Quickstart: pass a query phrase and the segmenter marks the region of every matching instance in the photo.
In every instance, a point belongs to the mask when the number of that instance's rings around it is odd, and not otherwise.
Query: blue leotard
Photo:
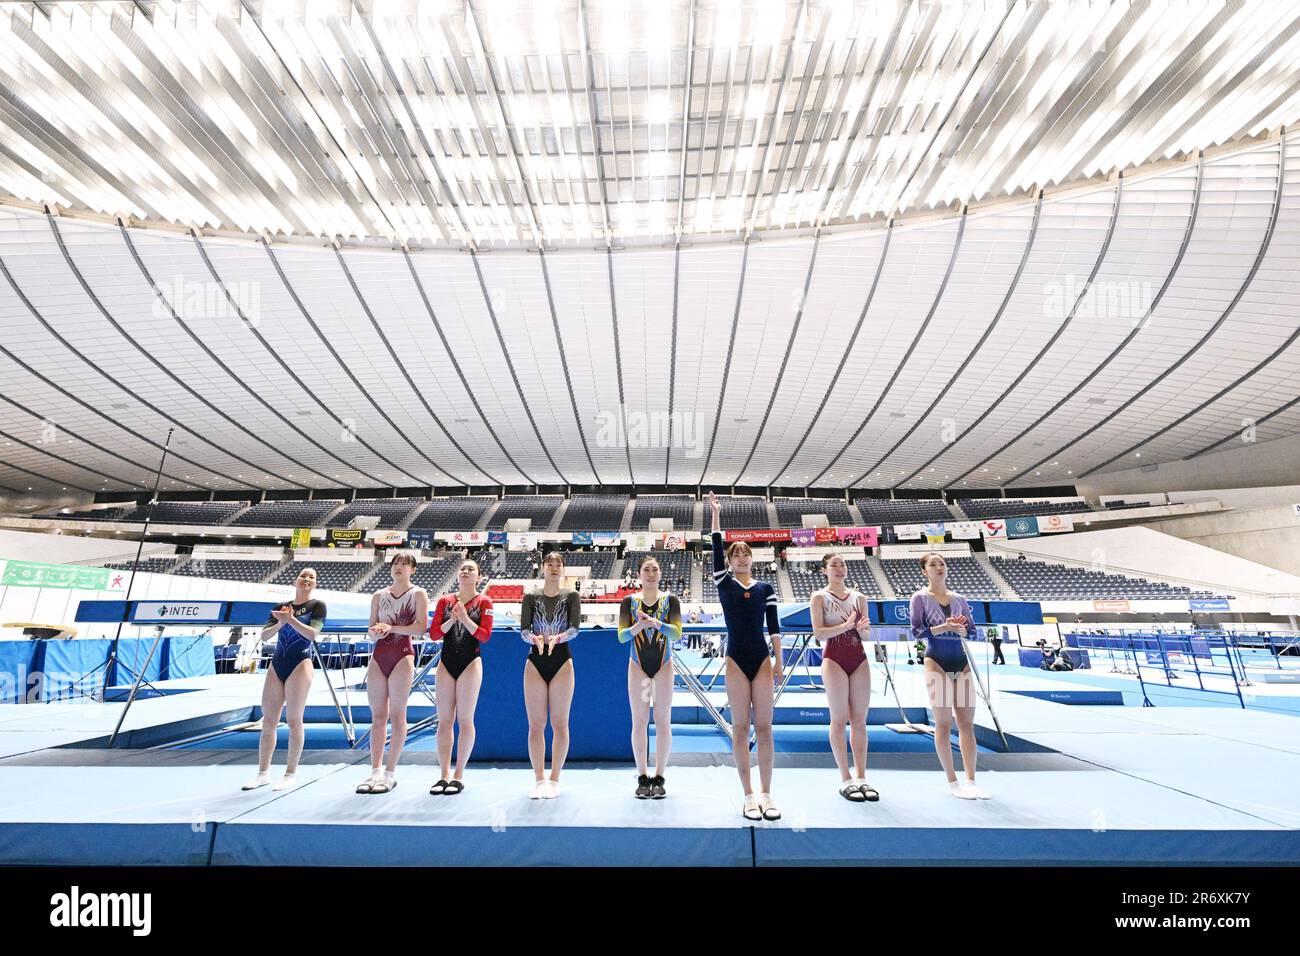
[[[712,533],[713,573],[727,629],[727,655],[741,668],[748,680],[753,681],[771,650],[763,631],[764,621],[779,650],[780,642],[780,631],[777,594],[771,584],[756,579],[747,587],[740,585],[726,565],[721,532]]]

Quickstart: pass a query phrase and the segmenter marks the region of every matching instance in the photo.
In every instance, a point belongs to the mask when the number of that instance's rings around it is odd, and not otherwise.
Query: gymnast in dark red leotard
[[[396,787],[395,773],[407,732],[406,708],[414,676],[414,652],[412,636],[424,634],[428,627],[428,595],[422,587],[415,586],[411,580],[417,565],[415,554],[401,551],[391,559],[390,568],[393,584],[373,594],[370,615],[370,635],[375,642],[366,677],[367,694],[372,720],[369,741],[371,761],[370,777],[357,787],[357,793],[380,794],[389,792]],[[383,763],[386,731],[391,721],[387,764]]]
[[[814,635],[823,645],[822,675],[830,714],[830,745],[841,776],[840,794],[852,802],[878,801],[880,795],[866,780],[867,735],[866,726],[870,695],[871,670],[861,644],[870,632],[865,595],[846,587],[847,563],[840,554],[830,553],[823,557],[822,568],[827,578],[827,586],[811,595],[810,612]],[[853,759],[852,774],[845,742],[846,725],[848,729]]]

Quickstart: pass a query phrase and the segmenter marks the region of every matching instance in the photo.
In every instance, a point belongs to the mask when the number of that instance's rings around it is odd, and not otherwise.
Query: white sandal
[[[760,794],[758,798],[760,804],[762,808],[762,818],[768,821],[775,821],[781,819],[781,813],[768,794]]]

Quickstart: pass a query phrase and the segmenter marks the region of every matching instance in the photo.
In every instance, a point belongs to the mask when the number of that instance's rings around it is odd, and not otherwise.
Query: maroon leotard
[[[851,628],[823,642],[823,656],[841,667],[847,675],[851,675],[866,658],[859,633]],[[858,608],[859,593],[851,589],[844,598],[839,598],[826,589],[816,592],[822,596],[824,626],[833,626],[851,621]]]
[[[409,626],[415,623],[416,617],[415,593],[421,588],[412,586],[399,598],[392,595],[391,588],[385,588],[379,594],[377,621],[396,626]],[[372,658],[385,677],[389,676],[396,665],[406,656],[414,657],[414,648],[411,635],[403,634],[390,634],[375,641]]]

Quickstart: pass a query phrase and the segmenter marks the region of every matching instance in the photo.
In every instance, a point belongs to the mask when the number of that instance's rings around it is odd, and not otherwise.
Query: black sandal
[[[848,781],[843,785],[839,791],[840,795],[851,802],[859,803],[866,802],[868,798],[862,790],[861,786]]]
[[[372,787],[368,792],[372,794],[386,794],[396,789],[397,783],[395,778],[391,784],[383,780],[375,782]]]
[[[464,785],[462,781],[457,779],[452,779],[447,785],[444,791],[445,795],[454,795],[464,791]]]
[[[881,797],[874,787],[864,782],[858,789],[862,794],[866,802],[877,802]]]
[[[445,779],[440,779],[432,785],[429,791],[430,795],[444,795],[448,786],[448,781]]]
[[[355,791],[358,794],[370,794],[374,792],[374,788],[377,782],[372,779],[368,779],[359,785],[358,785]]]

